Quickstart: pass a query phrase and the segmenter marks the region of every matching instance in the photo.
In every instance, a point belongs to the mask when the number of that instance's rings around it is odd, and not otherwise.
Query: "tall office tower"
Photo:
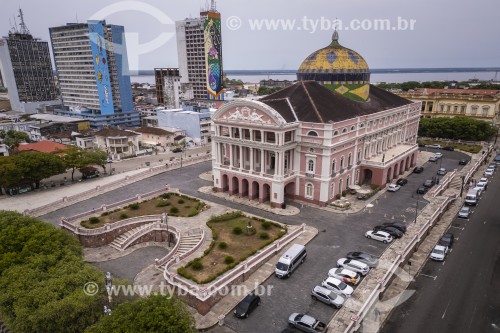
[[[154,68],[155,75],[156,93],[158,104],[162,104],[168,109],[176,109],[180,107],[179,98],[180,100],[180,83],[179,68]]]
[[[0,70],[3,84],[8,90],[8,94],[12,109],[26,113],[37,113],[36,108],[45,105],[49,105],[60,104],[55,87],[50,56],[48,42],[33,37],[30,33],[25,23],[23,13],[19,8],[20,27],[15,26],[11,28],[7,37],[0,38]]]
[[[133,111],[132,93],[128,68],[127,53],[124,35],[124,26],[107,25],[105,21],[90,20],[85,23],[70,23],[64,26],[50,28],[51,43],[58,77],[59,88],[64,106],[71,110],[93,115],[93,119],[99,119],[98,123],[90,121],[92,126],[100,127],[105,124],[114,125],[136,126],[140,123],[138,113]]]
[[[209,100],[224,100],[223,85],[222,40],[221,33],[221,16],[215,7],[215,1],[212,0],[211,7],[200,13],[200,18],[188,19],[176,22],[176,30],[179,64],[179,69],[181,77],[181,84],[188,87],[192,87],[194,99],[198,101]],[[189,88],[182,87],[185,91]]]

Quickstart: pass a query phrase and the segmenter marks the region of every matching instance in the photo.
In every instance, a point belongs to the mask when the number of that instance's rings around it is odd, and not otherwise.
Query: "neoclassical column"
[[[264,149],[261,149],[261,153],[260,166],[261,164],[260,172],[263,173],[264,173],[265,163],[264,158],[265,160],[265,156]]]
[[[240,156],[239,163],[239,168],[242,169],[244,168],[244,160],[243,151],[243,147],[241,144],[239,147],[239,158]]]
[[[250,147],[249,149],[250,153],[250,171],[253,172],[254,170],[254,149]]]
[[[234,163],[233,165],[233,145],[231,144],[229,144],[229,163],[230,167],[233,167]]]

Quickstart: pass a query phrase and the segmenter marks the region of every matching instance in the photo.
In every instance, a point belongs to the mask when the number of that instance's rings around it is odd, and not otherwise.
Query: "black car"
[[[449,151],[454,151],[454,147],[448,146],[446,146],[441,149]]]
[[[437,244],[451,248],[454,241],[454,235],[451,233],[447,233],[443,235],[439,241],[439,243]]]
[[[466,165],[468,162],[468,160],[466,159],[460,159],[458,163],[460,165]]]
[[[379,262],[378,258],[370,254],[363,252],[350,252],[345,256],[349,259],[353,259],[364,263],[367,264],[370,268],[377,267]]]
[[[434,186],[435,184],[435,180],[433,179],[427,179],[423,184],[424,187],[430,188]]]
[[[248,318],[249,314],[259,305],[260,305],[260,297],[253,294],[249,294],[237,305],[235,310],[234,313],[237,318]]]
[[[427,193],[428,189],[428,188],[424,186],[421,186],[417,189],[416,193],[420,194],[424,194]]]
[[[418,166],[413,169],[413,173],[422,173],[424,169],[423,167],[419,166]]]
[[[384,231],[388,233],[395,238],[400,238],[403,236],[403,232],[396,228],[391,226],[387,226],[379,225],[380,226],[376,226],[372,229],[375,231]]]
[[[177,153],[182,152],[182,148],[176,147],[178,148],[173,149],[172,152]]]
[[[392,222],[394,223],[386,223],[382,224],[382,226],[398,228],[397,229],[404,233],[406,233],[407,229],[406,225],[396,222]]]
[[[408,180],[404,178],[401,178],[397,180],[396,184],[402,186],[403,186],[408,183]]]

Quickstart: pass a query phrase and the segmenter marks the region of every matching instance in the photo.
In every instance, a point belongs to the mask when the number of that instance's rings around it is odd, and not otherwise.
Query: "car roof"
[[[380,230],[376,232],[379,234],[381,234],[387,237],[388,236],[392,236],[390,234],[384,231]]]
[[[338,278],[332,277],[328,277],[324,280],[327,281],[331,281],[336,283],[340,283],[341,282]]]
[[[324,287],[320,286],[315,286],[313,290],[316,292],[321,292],[327,294],[333,293],[332,292],[332,291]]]
[[[435,245],[434,249],[439,250],[445,250],[446,247],[442,245],[436,244],[438,245]]]

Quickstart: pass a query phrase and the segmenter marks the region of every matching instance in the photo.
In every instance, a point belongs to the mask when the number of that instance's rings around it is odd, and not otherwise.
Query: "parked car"
[[[500,164],[500,154],[499,154],[495,156],[494,161],[497,165]]]
[[[486,191],[487,186],[487,182],[482,182],[480,181],[476,183],[475,188],[475,189],[479,189],[482,193],[485,189]]]
[[[492,163],[487,167],[490,168],[491,168],[495,170],[495,172],[497,167],[496,163]]]
[[[450,151],[454,151],[454,147],[450,146],[446,146],[442,148],[443,150]]]
[[[375,229],[372,229],[376,231],[380,230],[386,232],[392,236],[394,238],[400,238],[403,236],[403,232],[396,228],[391,226],[387,226],[379,225],[373,228]]]
[[[405,233],[407,229],[406,225],[403,224],[398,222],[393,222],[389,223],[383,223],[382,226],[387,227],[392,227],[396,228],[402,232]]]
[[[449,248],[451,248],[453,244],[454,240],[454,235],[451,233],[447,233],[443,235],[439,241],[438,244],[445,246]]]
[[[446,246],[440,245],[436,245],[432,251],[430,255],[430,258],[433,260],[440,261],[444,261],[447,253],[448,252],[448,248]]]
[[[427,193],[428,189],[428,188],[424,186],[420,186],[417,190],[416,193],[419,194],[423,194]]]
[[[305,332],[312,333],[326,332],[327,328],[327,325],[311,316],[305,314],[297,313],[292,313],[289,317],[288,321],[290,326],[294,327],[300,330]]]
[[[443,154],[439,152],[437,152],[433,155],[439,159],[440,158],[442,158]]]
[[[406,185],[408,182],[408,180],[404,178],[401,178],[397,180],[396,184],[402,186]]]
[[[416,174],[421,173],[422,173],[424,169],[422,166],[418,166],[413,169],[413,173],[418,173]]]
[[[321,301],[329,305],[334,305],[337,309],[341,308],[345,301],[345,298],[334,291],[321,286],[317,286],[313,288],[311,292],[311,296],[313,299]],[[346,287],[353,288],[346,285]],[[345,285],[345,283],[341,282],[342,283]]]
[[[350,270],[342,268],[332,268],[328,273],[329,278],[330,277],[334,277],[341,280],[343,282],[347,283],[351,285],[356,285],[360,282],[361,278],[359,274]]]
[[[430,156],[428,161],[431,162],[435,162],[439,159],[436,155],[432,155],[431,158]]]
[[[387,191],[391,192],[395,192],[398,191],[401,187],[400,185],[394,184],[390,184],[389,186],[388,184]]]
[[[252,311],[253,312],[257,306],[261,303],[260,297],[254,294],[248,294],[236,307],[234,311],[234,313],[237,318],[248,318],[248,317]]]
[[[432,145],[427,145],[427,147],[435,149],[442,149],[442,146],[439,144],[430,144]]]
[[[435,184],[435,180],[433,179],[427,179],[423,184],[424,187],[430,188],[434,186]]]
[[[175,147],[172,151],[173,153],[177,153],[182,152],[182,148],[178,147],[176,149]]]
[[[379,231],[372,230],[365,232],[365,237],[367,237],[369,239],[374,239],[380,241],[384,243],[388,243],[392,242],[393,238],[390,234],[384,231],[378,230]]]
[[[440,168],[437,172],[437,175],[445,175],[447,172],[448,171],[444,168]]]
[[[463,218],[469,218],[471,211],[470,207],[466,206],[463,206],[458,213],[458,217]]]
[[[358,273],[364,276],[368,274],[370,270],[369,266],[362,262],[351,259],[346,258],[342,258],[337,261],[337,267],[340,268],[340,267],[348,269]]]
[[[326,279],[322,281],[322,287],[329,289],[344,297],[351,297],[354,290],[352,287],[341,281],[341,280],[334,277],[327,277]]]
[[[468,160],[466,159],[460,159],[458,163],[460,165],[466,165],[468,162]]]
[[[371,268],[377,267],[379,262],[378,258],[370,254],[363,252],[348,252],[346,256],[347,258],[356,260],[362,262],[366,264]]]
[[[494,172],[494,169],[490,168],[488,168],[484,173],[485,176],[493,176]]]

